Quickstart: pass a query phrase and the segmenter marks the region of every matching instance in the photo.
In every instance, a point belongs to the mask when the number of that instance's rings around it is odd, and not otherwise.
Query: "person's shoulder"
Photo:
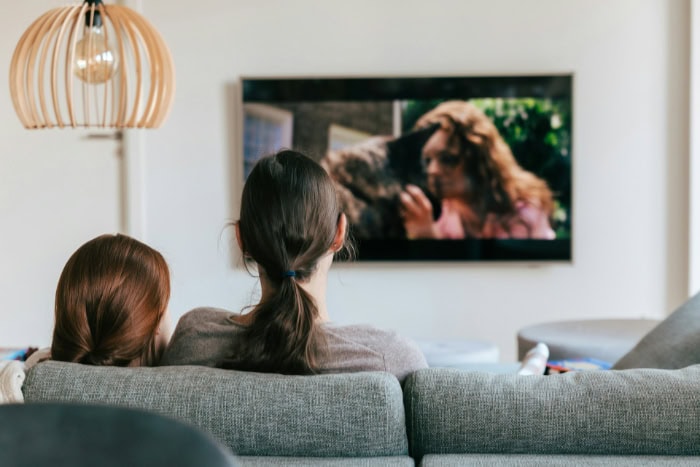
[[[229,344],[233,335],[237,332],[237,328],[232,318],[235,314],[219,308],[201,307],[189,311],[180,317],[173,333],[161,359],[160,365],[195,365],[214,366],[225,357],[229,351]]]
[[[186,324],[192,324],[200,322],[222,322],[229,321],[235,314],[227,310],[214,307],[199,307],[188,311],[179,319],[179,323]]]
[[[535,199],[518,198],[514,203],[515,211],[519,217],[528,221],[535,223],[542,219],[546,219],[549,215],[546,209],[542,205],[540,201]]]
[[[349,336],[372,337],[388,337],[398,335],[395,331],[378,328],[368,324],[355,324],[341,325],[329,323],[326,326],[330,331],[344,335]]]
[[[362,349],[366,356],[369,352],[380,359],[381,369],[394,374],[401,383],[409,373],[427,367],[425,357],[416,343],[394,330],[381,329],[373,326],[356,324],[342,326],[330,325],[326,328],[336,341],[341,341],[351,345],[356,349]],[[358,364],[357,368],[369,369],[365,362],[364,368]]]
[[[379,328],[365,324],[354,324],[350,325],[332,325],[328,327],[332,332],[372,348],[385,350],[390,349],[407,348],[418,349],[417,345],[413,341],[393,330]]]

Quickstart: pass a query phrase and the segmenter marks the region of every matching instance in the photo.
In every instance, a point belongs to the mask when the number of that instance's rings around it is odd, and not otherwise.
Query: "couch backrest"
[[[66,402],[117,405],[151,410],[192,424],[211,434],[239,456],[365,457],[407,455],[408,449],[401,386],[392,374],[377,372],[305,376],[288,376],[243,372],[191,366],[179,366],[152,368],[129,368],[99,367],[49,361],[37,365],[29,371],[23,387],[25,402]]]
[[[549,376],[524,376],[480,373],[446,369],[432,369],[420,370],[409,376],[404,387],[404,398],[411,455],[418,460],[427,454],[495,453],[636,455],[699,455],[700,449],[700,364],[680,370],[641,370],[576,372]]]

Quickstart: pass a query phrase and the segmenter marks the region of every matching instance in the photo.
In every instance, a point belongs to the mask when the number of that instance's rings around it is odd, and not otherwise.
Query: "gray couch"
[[[411,455],[425,466],[482,465],[644,465],[652,463],[660,465],[700,465],[700,364],[680,370],[639,370],[578,372],[549,376],[498,375],[443,369],[420,370],[409,377],[403,389]]]
[[[700,464],[700,365],[678,370],[629,370],[542,376],[500,375],[451,369],[423,369],[409,376],[403,388],[393,376],[380,372],[313,376],[279,376],[195,367],[127,368],[93,367],[59,362],[43,362],[30,370],[23,388],[26,403],[50,401],[105,404],[149,409],[194,424],[212,435],[237,454],[240,465],[363,465],[367,466],[546,465],[696,465]]]
[[[48,401],[105,404],[147,409],[190,423],[211,434],[236,454],[240,465],[325,465],[410,466],[415,464],[409,455],[401,386],[393,375],[386,373],[363,373],[311,376],[285,376],[233,371],[191,366],[148,368],[95,367],[76,364],[47,361],[37,365],[29,371],[23,387],[25,403]]]

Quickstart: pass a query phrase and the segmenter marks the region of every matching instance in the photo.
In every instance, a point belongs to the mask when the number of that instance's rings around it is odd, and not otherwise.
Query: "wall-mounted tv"
[[[332,176],[350,224],[360,260],[559,261],[571,261],[572,215],[572,74],[561,75],[361,78],[242,78],[243,171],[246,176],[258,158],[284,148],[298,149],[316,159]]]

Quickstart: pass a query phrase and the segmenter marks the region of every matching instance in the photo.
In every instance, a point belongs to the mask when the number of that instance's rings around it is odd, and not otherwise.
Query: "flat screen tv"
[[[571,261],[572,217],[572,74],[561,75],[359,78],[242,78],[243,172],[246,177],[257,159],[285,147],[301,151],[317,160],[332,176],[355,239],[359,260],[558,261]]]

